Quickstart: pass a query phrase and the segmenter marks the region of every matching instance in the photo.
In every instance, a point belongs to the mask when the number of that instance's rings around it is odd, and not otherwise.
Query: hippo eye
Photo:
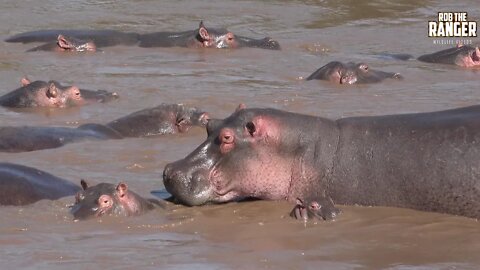
[[[253,122],[249,122],[246,124],[246,128],[248,132],[251,136],[253,136],[256,130],[255,126]]]
[[[368,66],[365,64],[361,64],[360,66],[360,70],[361,69],[365,71],[368,71]]]

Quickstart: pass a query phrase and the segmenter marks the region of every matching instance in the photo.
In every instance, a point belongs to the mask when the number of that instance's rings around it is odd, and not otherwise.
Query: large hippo
[[[80,190],[79,186],[43,171],[34,168],[16,164],[8,163],[0,163],[0,205],[24,205],[31,204],[43,199],[54,200],[64,197],[74,195]]]
[[[112,30],[91,30],[81,29],[77,30],[59,29],[53,29],[51,30],[39,30],[18,34],[6,39],[5,42],[20,43],[44,42],[51,43],[55,43],[60,35],[81,40],[93,42],[97,48],[102,47],[106,47],[120,45],[124,45],[129,46],[138,44],[138,33],[128,33]]]
[[[351,84],[374,83],[380,82],[387,78],[398,79],[402,79],[402,76],[398,73],[394,73],[375,70],[369,68],[367,64],[363,63],[356,63],[350,62],[345,64],[337,61],[333,61],[323,66],[307,77],[306,80],[324,80],[332,82],[338,84]]]
[[[417,58],[420,61],[431,63],[437,63],[455,65],[463,67],[476,67],[480,66],[480,51],[478,46],[474,47],[466,45],[459,45],[459,46],[452,48],[447,49],[430,54],[423,55]]]
[[[78,191],[75,197],[76,201],[72,207],[71,212],[75,219],[79,220],[83,220],[106,215],[115,216],[134,216],[142,214],[157,207],[164,207],[164,203],[155,199],[146,199],[129,189],[125,183],[120,183],[116,185],[108,183],[100,183],[91,187],[83,180],[81,180],[82,191]]]
[[[469,68],[476,67],[480,67],[480,51],[478,46],[473,47],[473,46],[459,44],[455,47],[439,51],[434,53],[422,55],[416,59],[423,62],[432,63],[436,63],[452,65]],[[401,60],[408,60],[414,57],[409,54],[384,54],[381,56]]]
[[[47,107],[53,107],[62,108],[70,106],[76,106],[85,104],[91,102],[106,102],[118,98],[118,93],[111,93],[104,90],[91,91],[93,90],[80,89],[75,86],[63,86],[59,83],[53,80],[48,82],[42,81],[37,81],[31,82],[26,78],[21,79],[22,87],[19,88],[0,97],[0,105],[5,107],[18,108]]]
[[[480,219],[480,105],[467,107],[436,112],[378,116],[354,117],[333,120],[272,109],[239,109],[230,116],[222,120],[209,120],[206,129],[209,137],[199,147],[182,159],[164,166],[163,180],[166,190],[172,194],[178,202],[191,206],[239,200],[250,197],[268,200],[286,200],[297,203],[292,213],[296,218],[317,217],[329,219],[337,215],[338,211],[333,204],[400,207],[458,215]]]
[[[146,109],[139,111],[105,124],[88,123],[75,128],[69,127],[49,127],[27,126],[12,126],[0,127],[0,152],[20,152],[31,151],[61,147],[66,144],[79,141],[92,140],[121,139],[127,137],[143,137],[167,134],[182,133],[187,131],[191,126],[205,126],[209,118],[206,113],[194,107],[190,107],[180,104],[162,104],[156,107]]]
[[[207,29],[201,21],[198,28],[198,29],[182,32],[159,32],[139,35],[140,42],[139,47],[179,47],[202,48],[231,48],[248,47],[279,50],[280,46],[278,42],[268,37],[260,39],[253,39],[236,35],[225,29],[209,28]]]
[[[257,39],[240,36],[234,34],[226,29],[206,28],[201,21],[198,29],[180,32],[157,32],[144,34],[128,33],[110,30],[68,30],[64,29],[52,30],[41,30],[23,33],[11,37],[5,40],[7,42],[19,42],[23,43],[38,42],[49,42],[41,47],[46,49],[51,48],[57,43],[57,39],[60,35],[92,42],[96,48],[119,45],[137,45],[141,47],[180,47],[203,48],[232,48],[247,47],[277,50],[281,48],[278,42],[268,37]]]
[[[28,50],[27,52],[40,51],[47,51],[68,52],[95,52],[97,49],[95,43],[92,41],[88,41],[82,40],[75,38],[66,36],[59,34],[56,41],[47,43],[43,45],[38,46]]]

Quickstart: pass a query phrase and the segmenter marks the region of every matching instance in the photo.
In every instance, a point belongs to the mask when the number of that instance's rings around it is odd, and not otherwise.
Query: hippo
[[[82,179],[81,184],[83,190],[77,192],[75,199],[75,204],[71,207],[71,212],[75,220],[84,220],[107,215],[112,216],[121,216],[125,217],[130,216],[135,216],[143,214],[158,207],[165,208],[164,202],[154,199],[146,199],[134,192],[128,189],[127,184],[123,183],[122,182],[116,185],[109,183],[102,183],[92,186],[88,186],[87,182]]]
[[[43,199],[56,200],[63,197],[75,195],[80,189],[81,187],[70,182],[40,170],[22,165],[2,162],[0,165],[0,205],[10,205],[19,206],[31,204]]]
[[[352,84],[375,83],[380,82],[387,78],[398,79],[404,78],[398,73],[394,73],[375,70],[370,69],[367,64],[361,63],[356,63],[350,62],[345,64],[337,61],[333,61],[323,66],[310,75],[306,79],[307,81],[312,80],[324,80],[339,84]]]
[[[52,44],[56,43],[60,35],[80,40],[92,42],[95,46],[95,48],[115,46],[119,45],[132,46],[138,44],[138,38],[139,34],[135,33],[117,31],[113,30],[92,30],[80,29],[76,30],[60,29],[56,29],[52,30],[40,30],[27,32],[15,35],[5,40],[6,42],[19,43],[46,42]]]
[[[42,81],[36,81],[32,82],[26,78],[21,79],[22,87],[15,90],[0,97],[0,105],[5,107],[16,108],[48,107],[57,108],[65,108],[65,107],[82,105],[91,102],[106,102],[118,98],[118,94],[102,90],[92,91],[94,90],[80,89],[75,86],[63,86],[58,82],[53,80],[48,82]]]
[[[139,111],[105,124],[89,123],[81,125],[77,127],[52,127],[30,126],[8,126],[0,127],[0,152],[22,152],[46,149],[57,148],[67,144],[80,141],[91,140],[121,139],[129,137],[145,137],[168,134],[183,133],[187,132],[192,126],[205,126],[209,118],[208,114],[195,107],[189,107],[182,104],[161,104],[161,105]]]
[[[473,67],[480,67],[480,51],[478,46],[474,47],[466,45],[461,45],[456,47],[447,49],[437,52],[430,54],[423,55],[417,58],[420,61],[430,63],[437,63],[455,65],[468,68]]]
[[[443,50],[430,54],[426,54],[421,56],[416,59],[423,62],[432,63],[437,63],[441,64],[454,65],[467,68],[474,68],[480,66],[480,51],[478,46],[473,47],[473,46],[459,44],[455,47]],[[400,60],[408,60],[414,57],[409,54],[384,54],[381,56]]]
[[[68,30],[64,29],[52,30],[41,30],[23,33],[7,38],[5,42],[18,42],[22,43],[41,42],[47,42],[51,45],[46,44],[39,47],[51,48],[56,42],[59,35],[66,36],[82,40],[87,40],[92,42],[96,48],[119,45],[136,46],[147,48],[156,47],[178,47],[201,48],[235,48],[246,47],[279,50],[280,46],[278,42],[268,37],[257,39],[236,35],[226,29],[206,28],[201,20],[198,29],[180,32],[158,32],[142,34],[134,33],[127,33],[111,30]]]
[[[182,32],[159,32],[139,35],[140,40],[139,45],[141,47],[178,47],[201,48],[216,48],[220,49],[225,48],[233,48],[246,47],[279,50],[280,46],[278,42],[268,37],[261,39],[254,39],[236,35],[226,29],[206,28],[202,21],[199,25],[199,29]]]
[[[376,116],[351,117],[334,120],[273,109],[239,107],[232,115],[224,119],[211,119],[206,126],[208,138],[184,158],[166,165],[163,174],[164,186],[177,202],[189,206],[196,206],[208,203],[222,203],[250,198],[269,200],[286,200],[296,204],[291,215],[299,219],[314,218],[329,220],[337,217],[340,211],[334,204],[397,207],[450,214],[480,219],[480,105],[466,107],[434,112]]]
[[[69,52],[95,52],[97,49],[95,43],[92,41],[86,41],[66,36],[60,34],[55,42],[50,42],[40,46],[35,47],[31,49],[27,50],[27,52],[42,51],[46,51]]]

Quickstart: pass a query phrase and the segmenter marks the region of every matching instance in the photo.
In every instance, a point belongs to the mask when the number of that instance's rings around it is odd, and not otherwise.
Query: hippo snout
[[[166,190],[171,194],[181,203],[188,206],[193,206],[205,204],[208,200],[210,198],[211,190],[206,174],[199,171],[187,171],[182,168],[189,168],[182,161],[178,161],[166,165],[163,172],[163,180]]]

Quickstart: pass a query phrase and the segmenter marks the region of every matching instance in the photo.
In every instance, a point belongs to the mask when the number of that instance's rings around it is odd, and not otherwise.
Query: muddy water
[[[449,3],[433,1],[299,1],[98,1],[8,1],[0,3],[0,38],[26,31],[53,28],[112,29],[141,32],[194,29],[202,18],[207,25],[226,27],[240,35],[257,37],[270,36],[282,42],[283,51],[247,49],[228,51],[123,47],[106,48],[102,53],[75,55],[23,52],[33,46],[0,42],[0,77],[2,93],[17,88],[22,76],[45,80],[54,79],[89,89],[104,89],[118,92],[122,99],[108,104],[97,104],[78,109],[45,111],[37,113],[0,109],[1,125],[49,125],[72,126],[89,122],[103,123],[137,110],[163,103],[185,103],[202,107],[218,118],[228,116],[240,101],[251,107],[270,107],[334,118],[349,116],[431,111],[480,103],[479,87],[480,71],[410,61],[404,62],[379,58],[375,55],[382,52],[406,52],[417,56],[449,47],[435,44],[426,37],[428,20],[434,20],[437,11],[468,11],[470,18],[480,20],[480,9],[476,0]],[[0,265],[6,269],[149,269],[277,269],[478,269],[480,262],[480,224],[475,220],[459,217],[391,208],[342,207],[344,212],[336,222],[302,224],[286,216],[292,206],[285,202],[249,202],[190,208],[173,205],[169,211],[157,210],[144,216],[132,218],[104,218],[95,221],[73,222],[67,207],[74,198],[65,198],[56,202],[44,201],[25,207],[1,207],[0,212]],[[163,189],[161,174],[166,163],[183,157],[205,138],[204,130],[196,129],[188,134],[145,139],[131,139],[71,144],[63,148],[18,154],[0,154],[0,160],[29,165],[76,182],[83,178],[95,183],[124,181],[138,193],[150,196],[150,191]],[[304,82],[299,80],[331,60],[368,62],[371,67],[403,74],[406,79],[365,86],[339,87],[323,82]]]

